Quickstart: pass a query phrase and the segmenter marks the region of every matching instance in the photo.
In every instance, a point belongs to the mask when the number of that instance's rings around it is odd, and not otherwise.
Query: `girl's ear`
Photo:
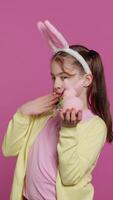
[[[90,86],[93,80],[93,75],[91,74],[85,74],[84,77],[84,87],[86,87]]]

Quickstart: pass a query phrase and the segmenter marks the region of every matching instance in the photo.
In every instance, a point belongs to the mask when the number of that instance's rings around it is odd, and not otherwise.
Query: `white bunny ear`
[[[60,32],[59,32],[47,19],[44,23],[40,21],[37,23],[38,28],[45,36],[48,41],[50,46],[55,53],[57,50],[57,49],[68,48],[69,48],[68,42],[66,40]]]

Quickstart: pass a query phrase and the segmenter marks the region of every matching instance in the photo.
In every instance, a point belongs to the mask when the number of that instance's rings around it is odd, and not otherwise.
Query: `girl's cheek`
[[[76,90],[77,94],[77,96],[80,96],[84,89],[84,80],[80,79],[81,80],[77,80],[74,85],[74,89]]]
[[[81,95],[83,91],[83,87],[81,87],[76,90],[77,91],[77,95],[78,97],[81,96]]]

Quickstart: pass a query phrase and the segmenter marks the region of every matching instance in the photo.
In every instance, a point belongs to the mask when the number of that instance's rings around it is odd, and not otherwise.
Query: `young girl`
[[[66,48],[60,49],[52,56],[50,70],[53,82],[53,93],[28,102],[19,107],[13,117],[8,124],[8,128],[3,141],[2,149],[5,156],[18,156],[14,176],[10,200],[21,200],[23,199],[34,200],[93,200],[94,194],[94,188],[91,182],[92,178],[92,172],[95,167],[100,154],[106,140],[109,144],[113,141],[112,124],[105,84],[104,71],[100,56],[97,52],[80,45],[73,45]],[[65,88],[67,81],[74,90],[76,85],[76,95],[74,96],[65,104],[66,100],[70,97],[64,92],[68,90]],[[72,99],[74,100],[75,97],[75,104],[72,105]],[[69,106],[69,108],[64,106],[65,105]]]

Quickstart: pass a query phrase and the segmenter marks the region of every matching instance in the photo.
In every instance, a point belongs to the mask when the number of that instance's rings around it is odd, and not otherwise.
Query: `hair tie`
[[[90,50],[89,53],[89,55],[94,57],[96,55],[96,51],[92,50]]]

